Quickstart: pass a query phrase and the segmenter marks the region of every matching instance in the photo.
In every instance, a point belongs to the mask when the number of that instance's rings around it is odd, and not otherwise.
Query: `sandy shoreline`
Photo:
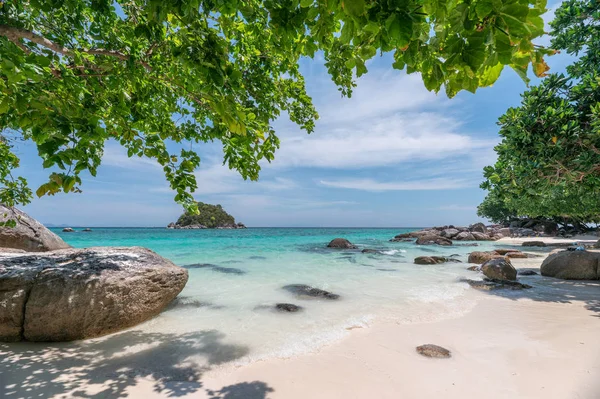
[[[473,310],[462,316],[441,321],[409,324],[390,322],[376,322],[368,328],[353,329],[347,337],[316,352],[287,359],[272,359],[234,368],[195,370],[189,355],[193,352],[210,350],[216,352],[215,364],[226,360],[237,349],[219,342],[219,337],[204,336],[201,347],[194,339],[138,334],[134,331],[106,341],[92,340],[76,350],[66,345],[22,344],[14,345],[0,344],[0,397],[12,398],[123,397],[145,399],[171,397],[225,399],[308,398],[517,398],[596,399],[600,397],[600,282],[565,281],[532,276],[519,279],[534,286],[532,290],[483,292],[470,289],[464,299],[474,304]],[[452,359],[427,359],[417,354],[414,347],[428,343],[440,345],[452,350]],[[513,260],[516,268],[539,268],[543,257]],[[519,245],[524,239],[502,239],[496,245]],[[158,345],[148,346],[150,341],[158,341]],[[579,237],[564,242],[583,240]]]

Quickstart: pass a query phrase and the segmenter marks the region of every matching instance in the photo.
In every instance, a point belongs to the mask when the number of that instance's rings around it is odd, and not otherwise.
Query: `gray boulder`
[[[487,229],[484,223],[478,222],[480,223],[471,224],[473,225],[469,226],[469,230],[472,232],[487,233]]]
[[[450,239],[436,235],[431,234],[429,235],[420,236],[416,241],[416,244],[421,245],[437,245],[448,246],[452,245],[452,241]]]
[[[447,228],[449,229],[445,229],[439,234],[443,237],[445,237],[451,239],[461,232],[455,228]]]
[[[100,336],[133,326],[149,319],[161,312],[183,289],[188,279],[188,271],[147,249],[139,247],[97,247],[85,249],[64,249],[42,254],[0,253],[0,341],[70,341]]]
[[[517,271],[512,265],[509,259],[505,258],[490,259],[481,266],[481,270],[485,276],[491,279],[496,280],[504,281],[505,280],[517,280]]]
[[[493,239],[486,233],[477,232],[473,232],[471,233],[475,240],[480,241],[488,241]]]
[[[463,231],[454,237],[455,240],[459,240],[474,241],[475,239],[475,238],[472,233],[465,231]]]
[[[562,251],[550,255],[542,263],[540,270],[543,276],[554,277],[562,279],[587,280],[595,280],[600,279],[600,252],[578,251]]]
[[[358,247],[354,245],[346,239],[342,238],[335,238],[326,246],[330,248],[343,249],[357,249]]]
[[[40,223],[23,212],[15,208],[10,208],[0,204],[0,222],[5,222],[9,220],[13,220],[17,223],[15,227],[0,227],[0,247],[20,249],[31,252],[40,252],[70,248],[63,240]]]

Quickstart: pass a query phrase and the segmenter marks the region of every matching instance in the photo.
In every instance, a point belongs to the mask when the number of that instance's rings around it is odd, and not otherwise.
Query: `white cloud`
[[[463,188],[472,186],[472,183],[464,179],[437,178],[435,179],[428,179],[409,181],[382,182],[371,179],[342,179],[333,181],[329,180],[321,180],[320,184],[325,186],[337,188],[361,190],[366,191],[408,191],[431,190],[442,190]]]

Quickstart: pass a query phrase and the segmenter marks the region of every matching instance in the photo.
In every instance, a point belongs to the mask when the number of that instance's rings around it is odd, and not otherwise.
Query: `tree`
[[[529,63],[538,76],[548,70],[543,58],[550,51],[533,45],[532,40],[542,35],[546,0],[216,0],[0,0],[0,127],[3,139],[0,143],[0,163],[0,202],[9,204],[26,203],[32,195],[25,182],[9,174],[19,161],[11,152],[11,141],[19,138],[35,142],[44,167],[53,169],[49,181],[37,189],[37,196],[80,190],[82,172],[94,175],[101,162],[105,142],[112,138],[126,148],[129,156],[147,156],[159,162],[178,201],[192,208],[196,207],[191,194],[197,186],[193,173],[200,163],[194,144],[218,140],[223,144],[224,162],[245,178],[257,179],[261,160],[272,160],[279,141],[270,123],[283,113],[310,134],[318,115],[309,97],[298,65],[300,58],[323,53],[327,70],[343,95],[350,95],[355,79],[368,71],[365,62],[381,53],[393,52],[395,69],[421,73],[426,88],[437,92],[443,85],[450,98],[461,90],[472,91],[495,82],[506,64],[526,78]],[[166,146],[172,143],[181,144],[179,153],[170,153]]]
[[[498,154],[496,165],[484,168],[485,181],[481,187],[491,192],[487,197],[501,198],[505,206],[516,211],[520,215],[566,218],[586,222],[600,220],[600,3],[579,0],[568,0],[556,11],[556,18],[552,23],[552,47],[580,57],[567,68],[568,75],[552,74],[545,78],[540,85],[532,88],[524,93],[520,107],[510,109],[499,119],[501,142],[495,149]]]
[[[479,217],[486,218],[495,223],[502,224],[506,224],[512,219],[516,218],[516,213],[512,210],[508,208],[503,198],[495,191],[491,191],[477,208],[477,214]]]

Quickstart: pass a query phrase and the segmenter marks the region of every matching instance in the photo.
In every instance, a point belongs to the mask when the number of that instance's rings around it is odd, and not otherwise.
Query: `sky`
[[[518,106],[526,84],[511,69],[505,68],[500,78],[492,87],[479,89],[476,94],[462,92],[452,99],[426,91],[419,75],[391,69],[391,55],[373,59],[368,65],[369,73],[359,79],[351,98],[342,98],[327,74],[321,58],[303,60],[301,65],[308,91],[320,115],[314,133],[308,135],[284,117],[273,123],[282,144],[273,162],[263,164],[259,182],[246,181],[223,165],[220,142],[194,146],[203,160],[196,174],[199,188],[194,195],[197,201],[221,205],[240,222],[256,227],[415,227],[449,224],[466,225],[477,221],[476,208],[486,194],[478,187],[482,180],[482,167],[495,163],[496,157],[493,148],[499,141],[497,120],[509,107]],[[183,208],[175,202],[158,164],[149,159],[131,158],[114,142],[108,142],[103,160],[96,177],[83,176],[83,193],[37,198],[23,209],[41,222],[52,225],[91,226],[165,226],[181,214]],[[32,143],[20,143],[15,150],[21,159],[20,175],[26,177],[34,190],[47,180],[49,171],[44,169]],[[565,54],[547,59],[553,73],[563,71],[569,60]],[[557,3],[550,2],[546,19],[550,20]],[[547,37],[537,43],[548,44]]]

